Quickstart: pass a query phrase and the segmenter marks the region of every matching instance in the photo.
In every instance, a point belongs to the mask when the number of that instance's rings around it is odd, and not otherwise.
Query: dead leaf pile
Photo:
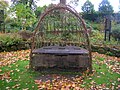
[[[112,70],[112,71],[117,73],[120,74],[120,58],[109,56],[104,54],[100,54],[96,52],[94,52],[93,54],[92,52],[93,58],[94,60],[95,58],[96,62],[98,65],[102,64],[106,64],[108,68]],[[106,60],[102,61],[96,59],[98,57],[100,57],[105,59]]]
[[[13,63],[14,63],[19,60],[29,60],[29,58],[30,50],[22,50],[20,51],[16,51],[8,52],[4,52],[0,53],[0,67],[12,64]]]
[[[39,90],[85,90],[79,86],[83,83],[83,78],[81,76],[71,77],[73,78],[68,78],[64,76],[58,75],[52,74],[54,75],[50,75],[49,77],[54,79],[50,80],[46,80],[46,81],[39,80],[35,80],[35,82],[38,86]]]

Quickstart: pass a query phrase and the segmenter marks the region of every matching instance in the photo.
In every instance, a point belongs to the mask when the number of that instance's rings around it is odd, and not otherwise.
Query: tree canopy
[[[25,5],[34,10],[37,6],[36,4],[36,0],[11,0],[13,3],[13,5],[16,5],[21,3]]]
[[[32,26],[36,21],[36,16],[34,12],[33,13],[33,9],[32,11],[31,8],[26,5],[22,3],[19,3],[15,5],[11,8],[11,12],[14,13],[15,17],[14,18],[15,20],[13,24],[17,24],[13,26],[16,26],[22,28],[22,30],[26,30],[27,27],[32,27]]]
[[[7,9],[8,5],[9,6],[8,2],[4,0],[0,0],[0,10],[4,10]]]
[[[111,3],[107,0],[102,0],[102,1],[99,5],[99,12],[103,14],[109,14],[113,13],[114,10],[113,9],[112,5],[109,4]]]
[[[36,8],[35,13],[35,14],[37,17],[38,18],[41,14],[47,7],[45,4],[43,7],[40,7],[40,6]]]
[[[94,5],[88,0],[87,0],[82,7],[83,12],[89,14],[93,13],[94,11]]]

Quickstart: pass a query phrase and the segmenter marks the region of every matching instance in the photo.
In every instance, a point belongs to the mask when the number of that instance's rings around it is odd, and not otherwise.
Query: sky
[[[59,0],[38,0],[36,4],[38,5],[36,6],[41,6],[48,5],[52,3],[55,4],[59,3]],[[119,0],[109,0],[110,4],[112,5],[115,12],[118,12],[119,10]],[[79,12],[83,11],[81,10],[81,6],[83,6],[83,4],[84,4],[86,0],[79,0],[78,6],[75,6],[71,5]],[[94,3],[94,7],[97,12],[99,5],[99,2],[100,4],[102,0],[90,0],[93,5]],[[9,2],[10,5],[12,3],[10,1],[12,0],[5,0]],[[69,1],[71,0],[67,0],[67,3],[71,2]]]

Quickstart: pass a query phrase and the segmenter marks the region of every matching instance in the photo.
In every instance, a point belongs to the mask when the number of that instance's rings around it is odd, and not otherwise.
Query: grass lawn
[[[0,70],[0,90],[40,90],[46,90],[45,88],[47,88],[47,90],[57,90],[55,89],[61,88],[61,90],[90,90],[94,88],[94,90],[104,90],[102,89],[109,90],[117,90],[120,82],[120,71],[119,69],[120,63],[118,60],[120,60],[120,58],[112,57],[108,57],[105,55],[94,53],[93,56],[93,74],[88,75],[87,72],[87,71],[83,73],[73,72],[62,71],[42,72],[36,72],[29,69],[29,60],[21,60],[21,58],[15,62],[9,65],[10,64],[1,67]],[[40,78],[38,80],[37,77],[41,77],[44,79],[48,74],[50,78],[49,78],[46,80],[41,81]],[[51,78],[53,78],[53,80],[48,80]],[[65,77],[68,75],[69,75],[69,77]],[[113,60],[114,59],[115,59],[117,60]],[[26,55],[25,57],[27,57]],[[17,56],[16,58],[18,58]]]
[[[31,71],[27,69],[27,67],[29,63],[29,61],[19,61],[21,60],[18,61],[15,63],[8,66],[5,66],[1,68],[2,72],[0,72],[2,75],[3,73],[5,77],[3,77],[3,80],[0,80],[0,90],[7,90],[5,89],[10,90],[8,89],[14,90],[18,89],[19,90],[19,89],[23,90],[23,89],[27,90],[28,89],[33,90],[37,90],[37,86],[34,82],[34,77],[38,74],[35,72]]]

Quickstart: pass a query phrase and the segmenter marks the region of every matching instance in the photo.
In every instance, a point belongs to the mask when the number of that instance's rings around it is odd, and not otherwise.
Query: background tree
[[[6,10],[9,5],[7,1],[4,0],[0,0],[0,10]]]
[[[66,4],[66,0],[60,0],[60,3],[65,5]]]
[[[13,6],[21,3],[27,6],[33,10],[36,9],[37,5],[36,4],[37,1],[35,0],[10,0],[13,2]]]
[[[4,0],[1,0],[0,3],[0,10],[4,10],[4,18],[8,17],[7,16],[7,9],[9,6],[8,2]]]
[[[5,32],[5,24],[6,22],[5,21],[8,15],[7,14],[7,9],[9,5],[7,1],[3,0],[1,0],[0,3],[0,31]]]
[[[38,19],[41,14],[47,7],[45,4],[43,7],[40,7],[40,6],[36,8],[35,13],[35,14],[37,17]]]
[[[12,8],[11,10],[14,14],[15,12],[15,20],[17,25],[14,26],[18,26],[22,28],[22,30],[26,30],[26,28],[31,27],[32,27],[32,26],[36,21],[36,17],[34,12],[28,7],[25,7],[27,6],[22,3],[20,3],[18,4],[13,7]]]
[[[102,1],[99,5],[99,12],[102,14],[112,14],[113,12],[114,11],[112,6],[111,6],[109,1],[107,0],[102,0]]]
[[[83,4],[82,8],[83,12],[83,18],[91,21],[95,21],[97,19],[98,15],[95,11],[94,9],[94,5],[88,0]]]
[[[102,0],[102,1],[99,5],[99,11],[102,18],[101,19],[103,23],[104,21],[104,30],[105,32],[104,39],[106,42],[107,38],[110,42],[111,28],[111,15],[113,12],[114,11],[112,6],[111,6],[109,1],[107,0]],[[104,19],[104,17],[105,17],[105,18]]]
[[[83,13],[91,14],[92,13],[96,10],[94,10],[94,5],[88,0],[87,0],[82,7]]]
[[[11,12],[13,12],[14,13],[16,17],[14,18],[15,20],[13,24],[12,22],[12,26],[15,26],[20,28],[18,29],[26,30],[27,28],[31,29],[35,23],[36,21],[36,16],[34,12],[37,6],[36,4],[36,0],[10,0],[12,1]]]

